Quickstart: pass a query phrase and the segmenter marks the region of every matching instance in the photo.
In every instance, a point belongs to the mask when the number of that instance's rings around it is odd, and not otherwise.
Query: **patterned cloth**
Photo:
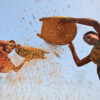
[[[90,55],[90,59],[96,64],[97,64],[97,73],[100,80],[100,41],[98,41],[94,46],[91,51]]]
[[[100,65],[97,65],[97,73],[100,80]]]
[[[100,65],[100,41],[98,41],[94,46],[91,51],[90,56],[91,62],[92,60],[95,64]]]

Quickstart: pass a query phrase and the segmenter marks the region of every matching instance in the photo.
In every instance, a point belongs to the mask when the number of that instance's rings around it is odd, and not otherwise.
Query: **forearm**
[[[74,48],[72,52],[71,50],[74,61],[78,67],[78,62],[80,62],[80,60],[76,53],[75,49]]]
[[[70,52],[72,52],[73,58],[75,62],[78,67],[82,66],[90,62],[91,60],[90,59],[90,55],[89,55],[81,60],[79,59],[76,53],[75,49],[74,49]]]
[[[92,26],[98,33],[99,35],[100,31],[100,23],[97,21],[93,19],[87,18],[74,18],[68,17],[70,18],[65,18],[65,23],[76,23],[85,25]]]
[[[16,67],[17,66],[13,65],[13,70],[16,72],[18,72],[22,67],[25,63],[26,62],[32,60],[28,58],[26,58],[20,65]]]
[[[9,44],[9,42],[7,41],[0,40],[0,45],[4,45],[5,46]]]
[[[72,23],[77,23],[85,25],[94,26],[94,24],[98,24],[98,21],[94,20],[95,19],[85,18],[73,18],[69,17],[68,19],[70,20],[66,20],[67,22]]]

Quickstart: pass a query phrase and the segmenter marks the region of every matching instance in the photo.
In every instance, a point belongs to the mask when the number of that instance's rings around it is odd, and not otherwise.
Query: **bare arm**
[[[93,19],[87,18],[73,18],[69,17],[64,19],[60,22],[63,23],[76,23],[86,25],[91,26],[97,31],[99,36],[100,36],[100,23],[97,21]]]
[[[5,46],[9,46],[13,47],[11,46],[15,47],[17,47],[15,46],[19,44],[8,42],[10,41],[6,41],[0,40],[0,45]]]
[[[3,46],[9,45],[9,41],[6,41],[0,40],[0,45],[5,45]]]
[[[13,71],[18,72],[22,67],[25,63],[26,62],[32,59],[28,59],[26,58],[20,65],[16,67],[17,66],[13,65]]]
[[[75,62],[78,67],[82,66],[90,62],[91,60],[90,59],[90,55],[89,55],[81,60],[79,59],[74,48],[74,46],[72,42],[70,42],[69,45],[70,50],[71,50],[73,57],[73,58]]]

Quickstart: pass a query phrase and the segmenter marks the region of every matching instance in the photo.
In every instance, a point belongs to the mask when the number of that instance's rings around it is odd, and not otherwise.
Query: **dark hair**
[[[13,40],[10,40],[9,42],[13,43],[17,43]]]
[[[95,34],[93,35],[97,34],[97,33],[93,31],[88,31],[90,32],[87,32],[83,35],[85,36],[89,34]]]

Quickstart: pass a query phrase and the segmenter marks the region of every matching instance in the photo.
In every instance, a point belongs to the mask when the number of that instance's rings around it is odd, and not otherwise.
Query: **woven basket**
[[[67,18],[65,17],[47,17],[45,18],[41,18],[40,21],[43,21],[42,27],[41,34],[37,34],[39,37],[50,43],[57,45],[65,45],[72,41],[75,37],[77,32],[77,28],[76,24],[72,23],[61,23],[63,24],[59,23],[62,19]]]

